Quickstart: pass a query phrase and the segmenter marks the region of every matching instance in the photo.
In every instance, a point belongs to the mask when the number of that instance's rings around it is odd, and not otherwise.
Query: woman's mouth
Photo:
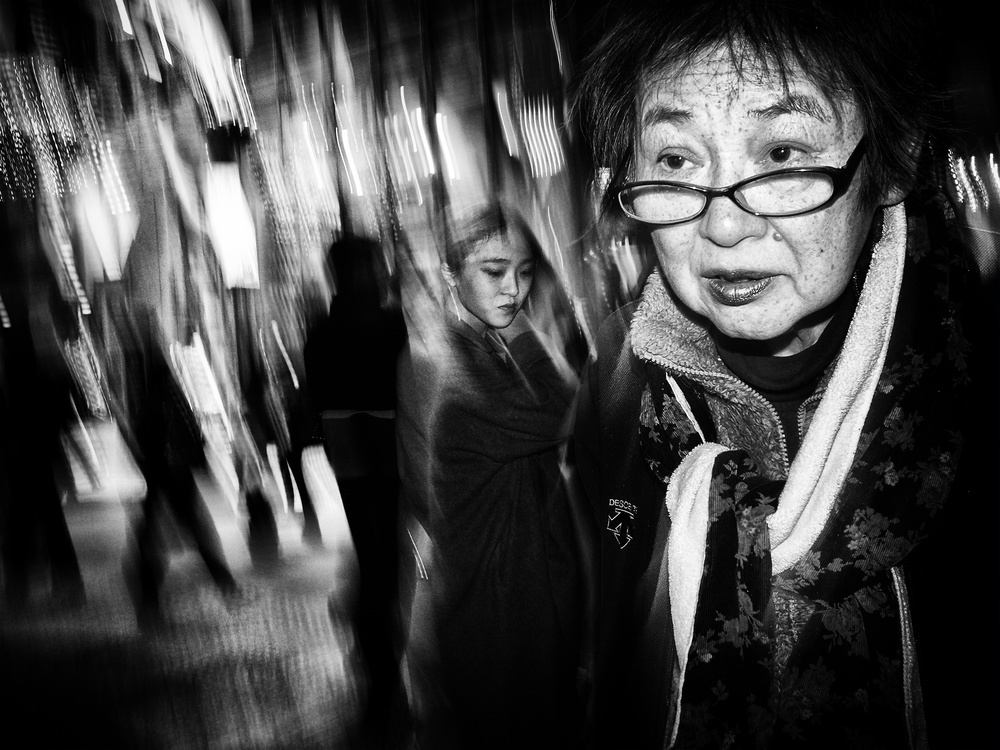
[[[732,306],[738,306],[746,304],[757,298],[770,284],[773,280],[774,276],[765,276],[749,272],[738,272],[720,274],[708,279],[708,286],[713,296],[721,303]]]

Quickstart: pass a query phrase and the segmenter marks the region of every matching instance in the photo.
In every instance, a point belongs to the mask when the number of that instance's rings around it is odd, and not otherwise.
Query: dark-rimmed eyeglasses
[[[750,177],[725,188],[714,188],[672,181],[645,181],[626,183],[618,192],[619,204],[629,217],[648,224],[669,225],[690,221],[701,217],[707,210],[712,198],[727,197],[747,213],[763,217],[792,217],[822,209],[832,204],[847,191],[866,150],[867,136],[860,140],[844,167],[819,166],[783,169]]]

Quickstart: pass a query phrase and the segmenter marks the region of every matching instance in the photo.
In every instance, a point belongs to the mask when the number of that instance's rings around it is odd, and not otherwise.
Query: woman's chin
[[[715,325],[715,336],[725,338],[727,348],[748,353],[772,356],[788,356],[806,348],[793,330],[779,331],[764,329],[758,329],[742,327],[724,327]]]

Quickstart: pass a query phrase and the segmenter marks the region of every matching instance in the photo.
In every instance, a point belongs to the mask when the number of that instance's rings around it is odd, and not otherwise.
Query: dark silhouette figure
[[[61,346],[73,316],[71,308],[59,295],[54,276],[43,254],[27,236],[15,237],[5,224],[6,237],[0,238],[0,296],[7,314],[0,332],[0,492],[3,496],[1,530],[6,604],[15,609],[27,605],[30,597],[30,581],[36,565],[48,563],[54,601],[63,604],[81,605],[85,598],[84,585],[74,546],[66,523],[57,476],[69,475],[59,434],[73,417],[73,380],[62,356]]]
[[[150,313],[143,311],[139,315],[122,317],[128,333],[124,348],[127,368],[129,372],[128,413],[133,449],[147,485],[142,517],[136,524],[137,558],[136,562],[137,584],[134,591],[137,619],[141,628],[158,624],[162,614],[159,594],[168,570],[170,550],[162,538],[166,513],[172,514],[179,527],[190,534],[210,574],[227,601],[238,598],[240,591],[225,560],[220,539],[195,481],[195,471],[206,464],[204,441],[200,426],[170,366],[158,322]]]
[[[334,242],[328,255],[337,290],[327,316],[311,328],[304,351],[310,400],[314,412],[321,415],[326,450],[338,482],[360,567],[356,623],[360,646],[369,674],[368,708],[362,729],[363,739],[372,746],[388,746],[391,740],[385,731],[401,726],[401,717],[393,712],[405,702],[399,671],[400,643],[398,565],[398,475],[395,450],[396,360],[406,340],[406,329],[401,309],[389,303],[388,278],[380,245],[368,239],[353,237]]]
[[[247,536],[249,553],[255,568],[259,570],[272,570],[280,563],[280,546],[277,523],[273,509],[264,491],[261,475],[268,444],[276,444],[283,460],[289,450],[288,430],[282,407],[277,397],[266,354],[260,343],[256,311],[256,289],[232,289],[234,309],[237,325],[236,337],[240,384],[243,401],[242,417],[248,433],[237,451],[237,461],[248,519]]]

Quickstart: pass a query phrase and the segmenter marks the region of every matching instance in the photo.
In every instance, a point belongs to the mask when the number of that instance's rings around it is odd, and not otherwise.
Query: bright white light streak
[[[100,165],[102,182],[109,204],[114,215],[130,211],[130,207],[121,177],[111,146],[110,140],[104,140]]]
[[[990,205],[989,193],[979,173],[975,156],[971,156],[969,162],[969,170],[980,195],[981,195],[984,209],[988,209]]]
[[[560,74],[563,75],[563,59],[560,41],[555,15],[555,4],[554,0],[550,0],[549,7],[549,13],[550,29],[552,34],[553,42]]]
[[[549,157],[550,169],[550,174],[555,174],[561,169],[562,163],[562,159],[555,118],[555,114],[554,109],[546,97],[543,105],[542,112],[542,119],[541,123],[544,142],[547,147],[547,153]]]
[[[436,113],[435,118],[439,141],[441,146],[447,172],[450,180],[456,180],[460,179],[457,168],[452,149],[447,127],[447,118],[441,113]]]
[[[419,136],[419,140],[426,165],[426,169],[425,174],[436,174],[436,167],[430,147],[429,142],[424,123],[422,108],[418,106],[413,113],[413,117],[416,122],[416,129]]]
[[[395,136],[390,125],[390,121],[388,116],[384,116],[382,121],[383,135],[383,141],[387,146],[384,151],[388,165],[389,172],[393,182],[400,184],[406,179],[405,168],[400,161],[395,143]]]
[[[129,18],[127,10],[125,6],[124,0],[116,0],[116,5],[122,25],[123,31],[130,36],[135,35]]]
[[[323,116],[316,98],[315,88],[315,84],[311,83],[310,86],[311,97],[316,114],[322,136],[324,149],[325,153],[329,151],[329,146],[323,120]]]
[[[408,181],[412,183],[416,188],[417,192],[418,205],[423,205],[423,200],[422,191],[419,185],[408,149],[400,134],[398,120],[398,116],[393,114],[393,122],[394,134],[398,144],[406,170]]]
[[[518,158],[519,152],[517,141],[510,115],[506,93],[501,84],[494,84],[494,96],[496,101],[497,109],[508,154],[513,158]]]
[[[566,273],[565,262],[557,233],[552,220],[551,206],[546,208],[546,218],[548,227],[551,237],[553,252],[557,262],[560,278],[564,278]]]
[[[346,165],[346,170],[350,189],[352,194],[362,196],[363,194],[360,178],[357,172],[349,139],[350,133],[346,133],[341,124],[336,129],[337,141],[342,163]],[[340,108],[337,103],[336,95],[333,99],[337,124],[343,123],[344,119],[341,115]]]
[[[242,60],[238,59],[235,62],[235,70],[239,83],[239,87],[241,95],[241,100],[245,103],[249,120],[250,129],[255,131],[257,128],[257,124],[245,79]]]
[[[949,169],[951,173],[952,180],[956,188],[958,202],[963,205],[966,201],[966,196],[964,187],[962,181],[959,176],[958,160],[953,150],[949,149],[948,156]]]
[[[302,121],[307,151],[308,160],[311,164],[315,182],[317,189],[322,189],[325,183],[320,167],[320,163],[314,141],[314,133],[307,115]]]
[[[998,194],[1000,194],[1000,172],[993,153],[991,152],[988,156],[988,170],[994,187]]]
[[[521,119],[522,133],[524,138],[533,177],[539,176],[539,157],[537,153],[537,145],[534,133],[534,126],[531,101],[528,100],[523,103],[521,111]]]
[[[299,382],[295,371],[283,341],[277,321],[273,320],[271,322],[272,331],[287,368],[290,374],[293,386],[297,391],[299,388]]]
[[[968,198],[973,213],[977,212],[979,207],[977,197],[969,177],[965,163],[962,159],[958,159],[957,162],[959,179],[961,180],[963,188]]]
[[[7,310],[1,298],[0,300],[0,324],[3,328],[8,329],[11,327],[11,322]]]
[[[347,166],[347,172],[352,193],[358,196],[364,196],[351,145],[351,137],[349,132],[339,128],[338,133],[340,137],[339,141],[342,147],[342,155]]]
[[[153,17],[154,22],[165,60],[168,64],[172,65],[172,57],[165,36],[161,17],[156,0],[148,0]]]
[[[353,174],[355,185],[356,183],[357,194],[359,197],[364,195],[363,185],[358,167],[357,150],[357,145],[354,133],[350,129],[343,132],[343,137],[347,148],[348,164]]]
[[[534,164],[533,175],[539,177],[549,176],[554,173],[553,160],[548,141],[546,136],[542,102],[529,99],[526,104],[524,116],[526,140],[529,144],[529,155],[533,157]]]
[[[413,169],[406,146],[403,142],[403,138],[399,134],[399,115],[392,115],[392,135],[396,140],[396,149],[401,155],[403,162],[403,170],[406,175],[406,182],[414,182]]]
[[[340,156],[341,163],[346,166],[348,163],[346,153],[343,145],[342,132],[339,127],[335,129],[336,138],[335,138]],[[356,194],[356,190],[353,181],[353,177],[348,167],[345,171],[347,175],[349,185],[348,186],[352,194]]]
[[[552,174],[551,155],[545,132],[544,105],[543,99],[537,100],[532,109],[532,117],[534,124],[534,130],[536,141],[536,150],[539,155],[540,167],[541,176],[548,176]]]
[[[406,122],[409,133],[411,146],[415,154],[417,151],[417,139],[413,129],[410,117],[410,113],[406,103],[405,92],[405,87],[400,85],[400,94],[404,117]]]

